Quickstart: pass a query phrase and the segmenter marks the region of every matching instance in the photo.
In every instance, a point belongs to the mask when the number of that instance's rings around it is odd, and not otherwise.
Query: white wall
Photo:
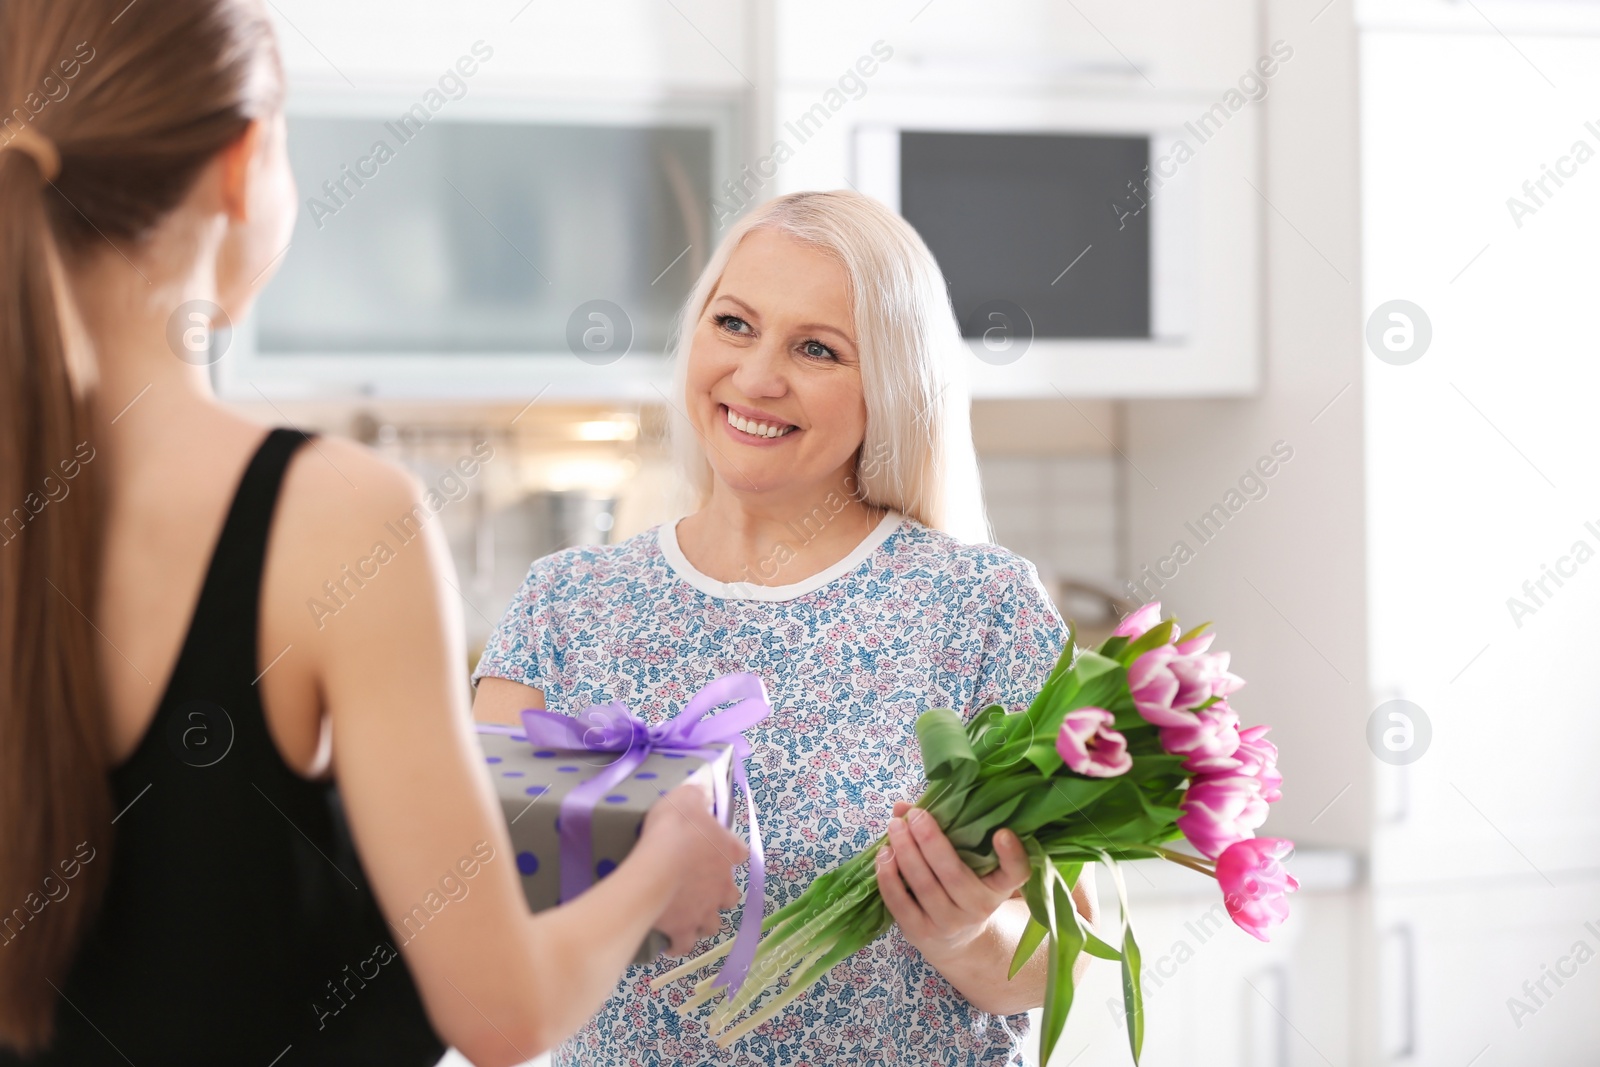
[[[1294,49],[1260,104],[1265,157],[1259,173],[1237,176],[1258,186],[1264,223],[1264,389],[1249,400],[1130,401],[1125,420],[1130,578],[1170,556],[1182,540],[1194,554],[1159,591],[1147,584],[1187,624],[1211,618],[1220,634],[1218,647],[1235,650],[1234,669],[1250,683],[1233,702],[1245,721],[1272,723],[1287,787],[1264,832],[1311,844],[1366,847],[1370,760],[1361,731],[1368,712],[1363,468],[1355,35],[1349,7],[1336,3],[1311,22],[1316,6],[1268,0],[1256,48],[1282,38]],[[1280,441],[1293,453],[1266,481],[1266,496],[1244,503],[1205,544],[1187,527],[1236,488],[1242,476]]]

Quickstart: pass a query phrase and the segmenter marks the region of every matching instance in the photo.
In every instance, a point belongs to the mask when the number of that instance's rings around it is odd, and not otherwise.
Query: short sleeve
[[[551,677],[554,664],[552,636],[558,600],[563,583],[559,554],[542,558],[533,563],[524,582],[489,639],[472,675],[474,686],[483,677],[501,678],[543,690]]]
[[[1041,689],[1069,640],[1068,629],[1045,590],[1032,562],[1014,557],[988,579],[988,618],[984,633],[975,703],[967,716],[996,703],[1013,712],[1024,710]]]

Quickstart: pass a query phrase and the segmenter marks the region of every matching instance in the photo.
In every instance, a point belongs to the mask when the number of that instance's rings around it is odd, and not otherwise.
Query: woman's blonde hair
[[[673,345],[674,367],[672,439],[696,507],[703,505],[711,490],[712,471],[701,445],[681,406],[687,401],[687,363],[696,328],[736,247],[754,229],[775,229],[826,252],[842,264],[848,277],[867,417],[864,441],[857,455],[856,493],[865,503],[893,509],[963,540],[982,543],[992,539],[982,499],[970,426],[969,395],[964,377],[966,352],[937,262],[913,227],[878,201],[853,191],[796,192],[768,200],[737,221],[721,241],[693,287],[677,323]]]

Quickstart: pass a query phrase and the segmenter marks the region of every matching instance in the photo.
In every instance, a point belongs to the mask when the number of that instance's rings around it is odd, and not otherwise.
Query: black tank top
[[[257,643],[262,566],[283,473],[304,435],[280,428],[269,433],[244,473],[211,560],[184,643],[151,727],[132,756],[112,773],[117,815],[110,853],[89,861],[112,864],[105,905],[57,1000],[57,1040],[43,1058],[24,1062],[0,1052],[0,1064],[232,1064],[280,1067],[320,1064],[434,1065],[445,1051],[425,1016],[413,979],[367,885],[333,782],[309,782],[287,767],[267,730],[257,680],[276,661],[258,662]]]

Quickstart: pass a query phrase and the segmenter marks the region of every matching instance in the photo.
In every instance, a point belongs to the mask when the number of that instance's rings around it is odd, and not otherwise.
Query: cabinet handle
[[[1388,1055],[1392,1060],[1407,1060],[1416,1056],[1417,1042],[1417,997],[1415,933],[1412,924],[1403,922],[1392,928],[1389,933],[1395,947],[1395,964],[1397,972],[1390,988],[1397,994],[1400,1024],[1397,1042]]]
[[[1248,998],[1244,1033],[1248,1034],[1250,1044],[1258,1049],[1265,1045],[1271,1048],[1271,1063],[1276,1067],[1290,1067],[1290,1049],[1288,1012],[1289,996],[1289,978],[1287,968],[1281,963],[1257,971],[1253,980],[1247,980],[1255,995]],[[1271,1012],[1269,1033],[1263,1033],[1260,1027],[1262,1000]]]

